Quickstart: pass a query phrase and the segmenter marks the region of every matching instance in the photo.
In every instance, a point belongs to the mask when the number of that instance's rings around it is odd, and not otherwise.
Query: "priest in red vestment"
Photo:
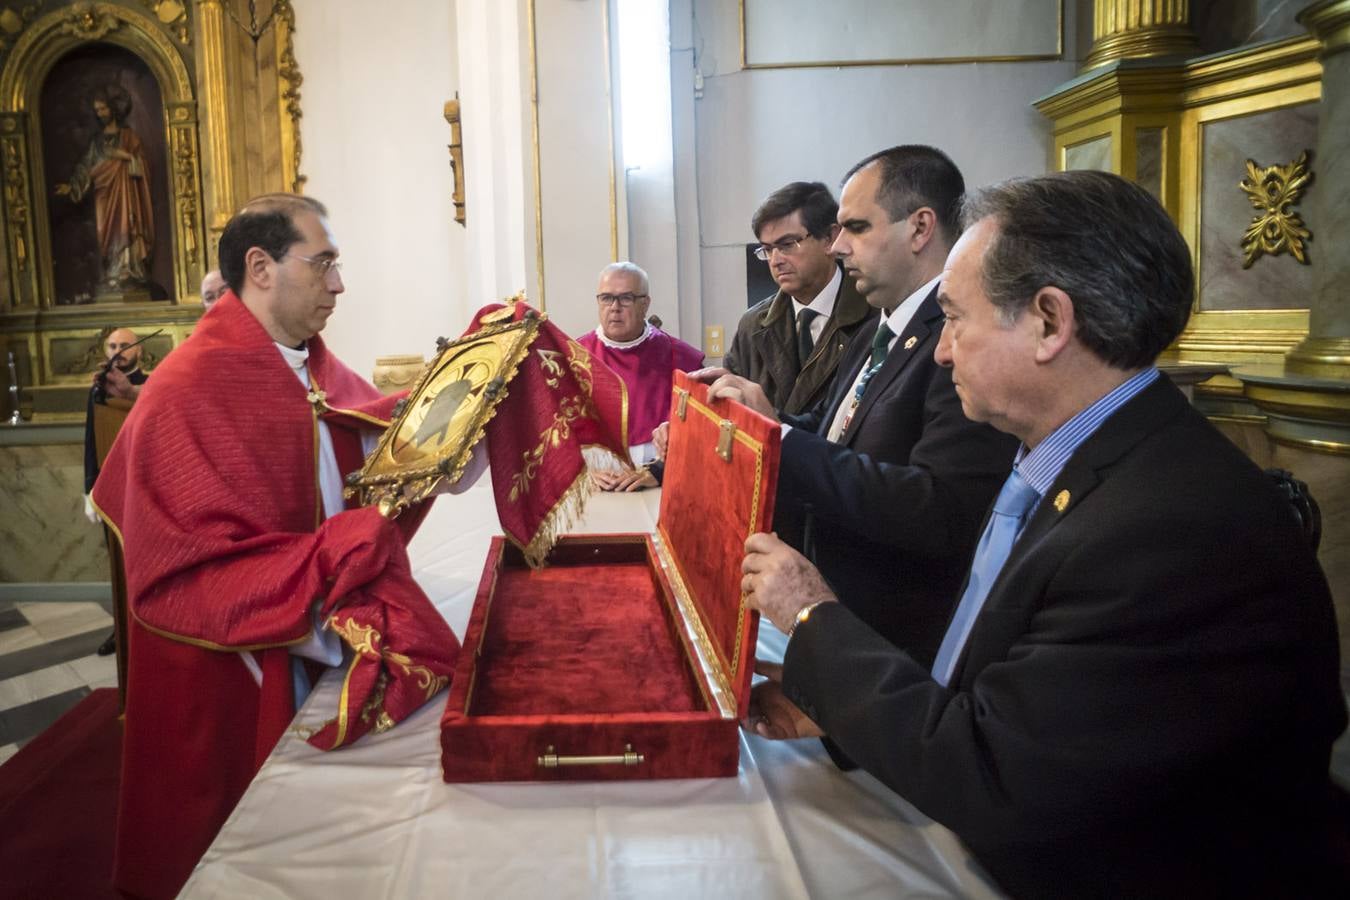
[[[642,466],[656,459],[657,455],[652,440],[652,431],[668,418],[674,370],[692,371],[703,366],[703,355],[700,350],[664,332],[646,320],[650,305],[649,280],[645,271],[631,262],[615,262],[601,271],[597,295],[599,327],[579,339],[579,343],[620,377],[626,385],[628,400],[628,437],[630,455],[635,465]]]
[[[385,519],[375,508],[345,509],[342,475],[357,468],[387,422],[393,403],[334,357],[318,337],[343,290],[335,244],[321,203],[284,193],[252,200],[223,230],[218,253],[228,290],[188,340],[159,365],[119,435],[94,489],[92,500],[123,541],[129,597],[127,696],[114,877],[115,887],[134,896],[174,896],[295,714],[322,665],[345,669],[341,707],[309,741],[325,751],[393,726],[449,683],[459,642],[412,578],[405,543],[419,516]]]

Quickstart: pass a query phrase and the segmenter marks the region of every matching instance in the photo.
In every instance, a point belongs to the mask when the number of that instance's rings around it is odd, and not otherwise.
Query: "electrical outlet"
[[[704,348],[705,356],[713,358],[722,357],[724,353],[724,333],[722,325],[710,325],[705,327]]]

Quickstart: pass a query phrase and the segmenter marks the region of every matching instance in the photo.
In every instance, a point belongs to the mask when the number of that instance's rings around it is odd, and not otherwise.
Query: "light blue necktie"
[[[996,578],[1004,565],[1029,512],[1041,496],[1013,469],[994,503],[993,510],[976,550],[969,579],[952,621],[942,641],[932,671],[933,676],[942,686],[947,686],[966,640]]]

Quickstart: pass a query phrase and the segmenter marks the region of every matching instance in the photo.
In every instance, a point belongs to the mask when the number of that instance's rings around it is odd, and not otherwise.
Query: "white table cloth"
[[[296,728],[282,737],[182,892],[189,898],[360,898],[487,897],[625,898],[986,897],[998,896],[957,839],[864,772],[839,772],[817,741],[771,742],[742,732],[740,772],[737,778],[614,783],[446,785],[440,775],[439,720],[445,699],[444,692],[390,732],[363,738],[353,747],[325,754],[306,744]],[[418,579],[456,633],[463,635],[491,535],[499,531],[487,478],[461,496],[440,498],[409,549]],[[592,497],[580,532],[653,531],[660,491]],[[296,726],[315,728],[335,712],[341,671],[327,674],[296,717]],[[781,658],[786,638],[767,622],[761,624],[760,657]]]

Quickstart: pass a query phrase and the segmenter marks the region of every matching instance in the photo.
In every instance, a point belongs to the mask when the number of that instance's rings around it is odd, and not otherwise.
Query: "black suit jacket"
[[[793,427],[782,443],[775,526],[781,536],[810,557],[841,598],[871,626],[927,662],[934,658],[978,536],[981,518],[1009,473],[1017,445],[1015,439],[965,418],[948,370],[938,365],[933,356],[944,320],[934,290],[922,303],[871,381],[838,445],[825,438],[839,405],[851,402],[855,377],[870,357],[873,329],[858,333],[837,372],[831,398],[808,416],[783,418]]]
[[[1327,584],[1288,506],[1267,477],[1208,424],[1165,377],[1128,402],[1077,450],[1034,514],[992,587],[947,689],[931,679],[928,666],[885,642],[841,605],[821,606],[790,640],[785,659],[784,690],[855,760],[929,815],[954,830],[1008,891],[1025,896],[1298,896],[1326,870],[1320,852],[1330,744],[1345,726],[1335,621]]]
[[[845,275],[841,282],[832,313],[808,359],[800,365],[797,357],[795,319],[791,297],[781,291],[753,305],[741,317],[731,347],[724,360],[727,369],[760,385],[775,408],[785,414],[799,414],[813,408],[827,399],[835,372],[853,336],[861,331],[871,332],[867,325],[876,321],[877,313],[857,291],[854,279]]]
[[[94,416],[95,388],[91,387],[87,402],[85,435],[84,474],[85,472],[84,494],[90,493],[97,478],[99,468],[95,443],[93,421]],[[134,385],[143,385],[148,379],[148,374],[138,368],[127,374],[129,382]]]

